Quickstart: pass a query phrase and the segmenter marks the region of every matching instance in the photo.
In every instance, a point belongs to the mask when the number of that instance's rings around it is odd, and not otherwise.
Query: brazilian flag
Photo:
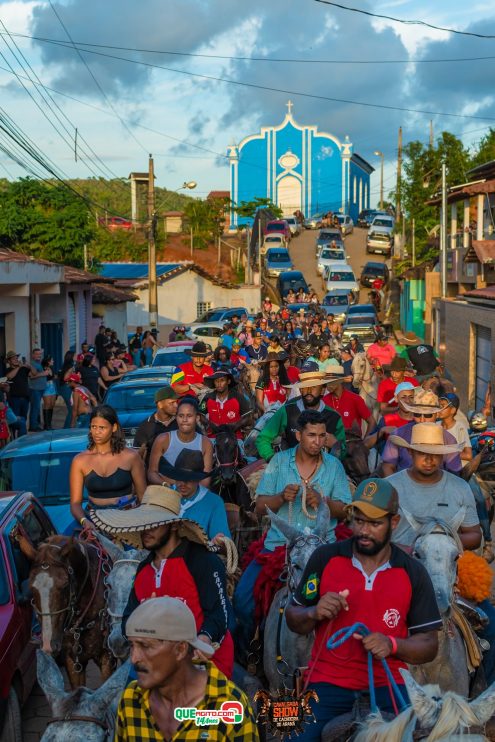
[[[303,591],[304,597],[309,600],[310,600],[316,597],[318,593],[319,583],[320,581],[316,574],[317,573],[312,573],[308,578],[305,584]]]

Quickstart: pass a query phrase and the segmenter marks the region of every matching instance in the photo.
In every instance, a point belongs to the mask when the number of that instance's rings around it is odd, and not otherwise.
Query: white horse
[[[372,412],[374,419],[378,421],[380,414],[380,405],[377,399],[377,393],[379,381],[369,361],[365,352],[355,354],[351,367],[353,378],[353,386],[359,390],[359,394],[363,399],[368,407]]]

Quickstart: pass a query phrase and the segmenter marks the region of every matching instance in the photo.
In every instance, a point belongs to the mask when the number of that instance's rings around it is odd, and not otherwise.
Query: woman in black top
[[[6,376],[9,382],[8,402],[11,408],[17,417],[27,419],[29,406],[29,399],[30,397],[28,379],[32,369],[30,365],[26,363],[22,363],[18,355],[11,350],[6,357]]]
[[[84,386],[98,399],[104,394],[106,387],[100,376],[100,372],[96,365],[96,357],[91,354],[87,354],[83,359],[79,369],[82,385]]]
[[[127,371],[126,365],[120,361],[116,361],[115,353],[108,353],[106,357],[106,361],[105,365],[101,367],[100,372],[101,378],[106,388],[107,388],[119,380]]]

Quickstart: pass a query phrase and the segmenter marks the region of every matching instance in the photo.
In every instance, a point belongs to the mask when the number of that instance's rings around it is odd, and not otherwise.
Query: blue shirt
[[[210,540],[220,533],[231,538],[224,503],[221,497],[200,485],[195,495],[191,498],[181,498],[181,507],[180,516],[194,521],[200,525],[207,534]]]
[[[278,496],[288,484],[297,484],[302,485],[301,477],[296,466],[295,457],[299,446],[275,454],[268,464],[256,490],[256,496]],[[333,500],[338,500],[346,504],[351,504],[351,495],[345,471],[339,460],[324,451],[322,455],[323,461],[311,484],[317,492]],[[302,510],[301,488],[292,504],[292,519],[290,525],[302,531],[306,529],[313,530],[317,521],[309,519]],[[278,546],[286,545],[286,539],[276,526],[272,524],[267,534],[264,546],[267,550],[272,551]],[[277,512],[278,516],[289,522],[289,503],[285,502]],[[338,522],[335,518],[331,518],[327,538],[329,542],[335,541],[334,529]],[[308,512],[316,514],[312,509],[308,507]]]
[[[47,377],[45,376],[35,378],[31,378],[28,380],[29,388],[34,391],[45,391],[47,384]],[[40,362],[35,361],[31,359],[30,364],[35,371],[39,373],[43,372],[44,370]]]
[[[235,338],[234,335],[223,334],[220,338],[219,345],[219,346],[223,346],[229,348],[227,349],[232,350],[233,342]]]

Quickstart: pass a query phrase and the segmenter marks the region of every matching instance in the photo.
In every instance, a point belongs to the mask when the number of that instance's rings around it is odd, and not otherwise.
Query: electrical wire
[[[364,15],[369,17],[387,20],[406,25],[417,25],[432,29],[463,36],[473,37],[481,39],[495,39],[495,35],[484,34],[439,26],[420,20],[413,20],[403,19],[383,14],[376,13],[362,9],[348,6],[328,0],[313,0],[316,2],[338,8],[339,9]]]

